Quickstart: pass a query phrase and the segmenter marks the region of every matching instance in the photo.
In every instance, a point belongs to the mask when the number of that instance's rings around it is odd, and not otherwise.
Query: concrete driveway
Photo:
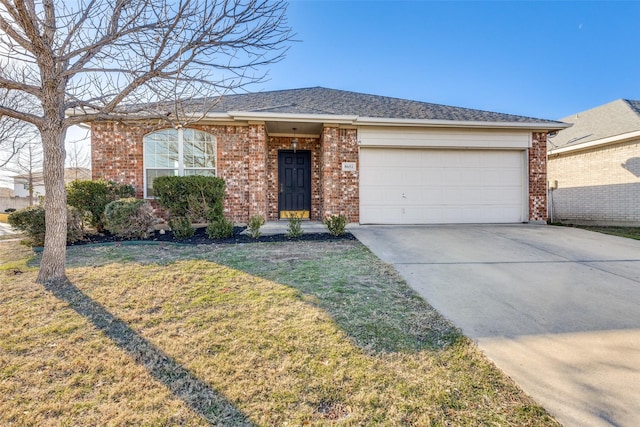
[[[640,242],[571,228],[529,225],[471,225],[467,226],[363,226],[350,230],[381,259],[392,264],[415,290],[477,343],[490,359],[530,395],[566,426],[637,426],[640,422]]]

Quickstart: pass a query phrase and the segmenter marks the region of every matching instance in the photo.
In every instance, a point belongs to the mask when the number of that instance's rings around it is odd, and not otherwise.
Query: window
[[[216,138],[212,135],[197,129],[166,129],[146,135],[143,140],[144,148],[144,167],[145,197],[153,198],[153,179],[162,176],[176,176],[195,175],[216,176]]]

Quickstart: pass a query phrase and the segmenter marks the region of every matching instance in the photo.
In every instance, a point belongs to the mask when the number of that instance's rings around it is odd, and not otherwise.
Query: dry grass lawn
[[[30,253],[13,242],[0,243],[0,424],[24,426],[95,425],[258,425],[262,426],[459,425],[527,426],[558,425],[550,416],[503,375],[469,341],[408,288],[399,276],[356,241],[203,246],[102,246],[69,248],[69,285],[49,290],[35,283],[37,259],[25,262]]]

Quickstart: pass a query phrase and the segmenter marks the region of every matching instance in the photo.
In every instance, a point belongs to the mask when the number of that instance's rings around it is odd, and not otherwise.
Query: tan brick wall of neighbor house
[[[322,208],[323,216],[338,214],[346,214],[348,222],[359,222],[359,153],[357,139],[357,129],[342,128],[325,126],[321,138],[322,174],[322,185],[323,203]],[[342,162],[356,162],[356,171],[342,171]]]
[[[278,150],[290,150],[292,137],[269,137],[267,145],[268,150],[267,157],[267,220],[271,221],[278,220],[279,215],[278,208]],[[298,138],[297,150],[307,150],[311,151],[311,205],[310,220],[320,220],[320,208],[321,204],[320,183],[320,164],[319,160],[320,152],[320,143],[318,139],[312,138]]]
[[[591,223],[607,225],[640,225],[640,140],[635,140],[578,151],[550,155],[548,162],[549,181],[558,181],[558,188],[552,191],[551,197],[554,220],[573,223]]]
[[[143,136],[158,129],[166,128],[165,124],[150,123],[134,124],[136,123],[101,122],[92,124],[91,138],[92,162],[92,179],[100,178],[134,185],[137,197],[143,197]],[[248,126],[214,125],[200,125],[191,127],[216,135],[217,145],[217,163],[218,175],[226,181],[225,215],[234,222],[246,222],[249,214],[249,175],[248,171],[250,131]],[[254,134],[252,142],[258,145],[260,138],[264,138],[264,126],[256,126],[253,130]],[[260,176],[259,155],[252,161],[256,177]],[[255,206],[259,206],[258,199]]]
[[[532,145],[529,152],[529,221],[547,221],[547,149],[546,145],[547,139],[547,132],[534,132],[532,135]]]

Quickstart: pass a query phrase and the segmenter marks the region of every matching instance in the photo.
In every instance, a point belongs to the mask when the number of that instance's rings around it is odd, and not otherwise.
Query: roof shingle
[[[334,115],[353,115],[361,117],[395,119],[459,121],[509,123],[546,123],[557,125],[557,121],[472,109],[387,97],[319,87],[228,95],[223,96],[211,111],[221,113],[234,111],[255,113],[259,112],[289,114]],[[199,101],[194,101],[194,105]]]
[[[640,101],[620,99],[561,119],[562,122],[571,123],[571,127],[560,131],[557,136],[549,140],[549,148],[554,149],[567,147],[640,130]]]

